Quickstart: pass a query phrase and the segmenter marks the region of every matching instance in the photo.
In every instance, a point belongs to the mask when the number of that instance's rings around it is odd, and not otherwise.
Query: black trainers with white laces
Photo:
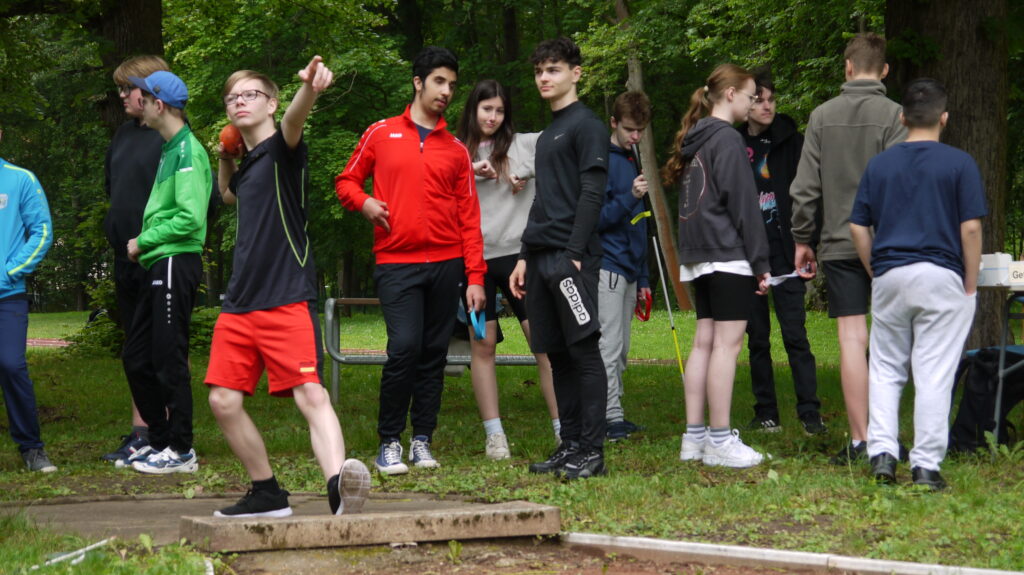
[[[291,516],[292,510],[288,502],[289,491],[281,489],[276,494],[264,489],[258,490],[249,489],[246,494],[233,505],[214,512],[214,516],[219,517],[245,518],[258,517],[264,517],[281,518]]]
[[[575,441],[564,441],[551,455],[548,459],[542,462],[534,463],[529,466],[530,473],[554,473],[563,467],[568,460],[579,451],[579,443]]]
[[[556,471],[556,475],[560,475],[563,479],[568,480],[582,479],[596,476],[607,475],[607,470],[604,464],[603,455],[601,451],[591,449],[589,450],[581,450],[571,457],[560,470]]]
[[[769,417],[757,415],[750,422],[747,427],[748,430],[753,431],[759,431],[772,433],[781,431],[782,427],[777,416],[773,417]]]

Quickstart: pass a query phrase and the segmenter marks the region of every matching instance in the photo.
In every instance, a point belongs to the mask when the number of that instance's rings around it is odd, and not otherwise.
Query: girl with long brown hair
[[[729,422],[736,363],[755,293],[766,294],[769,268],[769,248],[760,210],[757,191],[743,140],[732,124],[746,120],[755,98],[755,83],[751,74],[736,65],[722,64],[713,71],[705,85],[695,90],[674,144],[673,154],[663,171],[665,180],[679,188],[679,253],[681,281],[692,282],[697,323],[693,346],[687,361],[685,385],[687,428],[682,438],[680,460],[701,460],[707,465],[749,467],[760,463],[764,456],[743,443]],[[705,404],[709,414],[709,425],[705,425]]]
[[[506,459],[510,457],[509,447],[500,418],[495,357],[496,346],[502,337],[496,311],[496,288],[507,294],[508,279],[516,263],[521,246],[521,238],[535,194],[533,182],[535,146],[540,133],[515,133],[511,117],[511,106],[508,90],[495,80],[485,79],[476,84],[470,94],[458,126],[457,137],[466,144],[473,162],[480,207],[485,260],[488,268],[485,278],[485,337],[479,340],[471,336],[471,380],[486,434],[485,453],[489,459]],[[540,384],[557,437],[560,425],[554,392],[550,363],[546,354],[536,354]],[[506,297],[528,340],[530,335],[524,300]]]

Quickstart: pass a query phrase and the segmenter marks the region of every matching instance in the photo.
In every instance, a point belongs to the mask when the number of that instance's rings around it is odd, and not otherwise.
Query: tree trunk
[[[101,45],[100,57],[105,71],[109,74],[128,57],[143,55],[164,55],[162,35],[162,0],[109,0],[104,3],[102,12],[95,18],[87,23],[87,28],[105,40]],[[99,106],[102,120],[112,132],[128,118],[124,112],[122,102],[111,80],[107,98]]]
[[[653,131],[653,126],[649,126],[645,131],[640,143],[641,165],[646,168],[645,173],[649,176],[649,192],[657,230],[658,238],[665,266],[666,279],[671,286],[679,309],[687,310],[692,308],[686,289],[680,281],[678,273],[679,267],[677,245],[672,220],[658,174]],[[643,91],[643,78],[642,65],[635,54],[629,57],[627,63],[628,75],[627,90]],[[615,0],[616,22],[621,26],[628,26],[629,11],[624,0]]]
[[[989,214],[983,221],[983,252],[988,253],[1004,250],[1008,136],[1007,129],[1008,99],[1008,41],[1005,27],[1008,17],[1007,0],[975,0],[967,10],[963,3],[955,0],[931,0],[927,2],[908,2],[904,0],[886,0],[886,31],[891,53],[903,54],[903,58],[890,62],[892,91],[899,96],[912,78],[927,76],[935,78],[944,83],[948,92],[949,123],[942,140],[971,154],[977,162],[985,185]],[[1005,294],[994,290],[985,290],[979,294],[977,320],[967,342],[970,349],[999,343],[1001,324],[1000,316]]]

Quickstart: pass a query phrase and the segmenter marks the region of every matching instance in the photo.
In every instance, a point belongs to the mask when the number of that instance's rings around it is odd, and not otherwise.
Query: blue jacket
[[[630,153],[614,144],[610,144],[609,164],[607,185],[598,228],[601,238],[603,253],[602,268],[624,276],[628,282],[637,282],[639,288],[649,287],[647,259],[647,231],[646,218],[640,219],[636,224],[632,223],[633,218],[644,211],[644,203],[642,199],[636,199],[631,192],[633,180],[637,177],[638,173]]]
[[[0,253],[5,273],[0,274],[0,300],[25,293],[25,277],[34,270],[45,255],[52,242],[52,224],[47,201],[41,185],[32,172],[9,163],[0,158]]]

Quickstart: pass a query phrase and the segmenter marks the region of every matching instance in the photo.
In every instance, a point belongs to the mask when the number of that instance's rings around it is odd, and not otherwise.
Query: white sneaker
[[[705,448],[708,443],[708,433],[705,429],[705,435],[700,439],[694,438],[692,434],[683,434],[681,443],[680,460],[683,461],[702,460],[704,456]]]
[[[148,474],[195,473],[198,469],[198,458],[193,448],[187,452],[180,454],[169,446],[160,452],[151,451],[149,456],[144,459],[137,460],[132,463],[132,468],[141,473]]]
[[[495,433],[487,436],[485,451],[487,457],[492,460],[502,460],[510,458],[510,450],[505,433]]]
[[[709,438],[705,445],[703,459],[704,464],[710,466],[723,466],[735,468],[745,468],[754,466],[759,464],[764,460],[764,456],[742,442],[739,437],[739,430],[733,429],[731,434],[723,444],[717,445]]]

